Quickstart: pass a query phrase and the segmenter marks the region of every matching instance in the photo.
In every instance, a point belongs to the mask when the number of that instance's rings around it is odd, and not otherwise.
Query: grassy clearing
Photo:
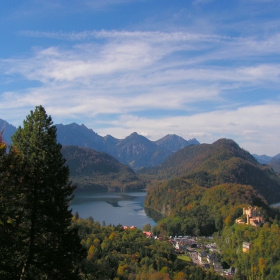
[[[188,262],[192,262],[190,257],[186,255],[180,255],[179,257],[178,255],[178,259]]]

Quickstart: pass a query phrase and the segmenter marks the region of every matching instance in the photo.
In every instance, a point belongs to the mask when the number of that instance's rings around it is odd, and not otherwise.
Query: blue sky
[[[0,118],[16,126],[21,125],[24,118],[37,105],[43,105],[55,123],[69,124],[73,122],[84,124],[102,136],[109,134],[121,139],[136,131],[152,140],[156,140],[168,134],[177,134],[186,139],[195,138],[202,143],[211,143],[220,138],[231,138],[251,153],[273,155],[280,153],[280,58],[280,0],[238,0],[234,1],[188,0],[67,0],[37,0],[13,1],[3,0],[0,4]]]

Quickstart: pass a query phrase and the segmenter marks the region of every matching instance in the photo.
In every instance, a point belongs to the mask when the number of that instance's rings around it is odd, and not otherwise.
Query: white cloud
[[[211,134],[203,132],[193,132],[188,134],[190,135],[188,136],[198,138],[204,137],[211,136]]]
[[[134,131],[138,131],[156,140],[170,133],[178,134],[185,138],[196,137],[201,141],[210,142],[220,137],[232,137],[245,143],[245,140],[264,139],[269,135],[273,138],[280,136],[276,131],[280,130],[278,123],[280,108],[274,97],[270,99],[263,93],[263,98],[257,101],[255,106],[247,107],[242,99],[232,102],[239,91],[246,97],[246,91],[255,88],[259,90],[279,90],[280,62],[276,59],[264,61],[256,60],[258,56],[279,56],[280,50],[276,46],[280,42],[278,34],[262,40],[250,38],[234,38],[215,35],[192,34],[181,32],[147,32],[109,31],[108,30],[76,33],[58,33],[26,32],[25,35],[52,38],[62,37],[70,41],[70,46],[35,49],[33,55],[29,57],[11,58],[0,61],[1,76],[9,77],[14,84],[23,80],[38,82],[42,84],[20,90],[2,91],[0,107],[2,115],[12,119],[22,119],[35,105],[42,104],[50,114],[56,117],[57,121],[65,123],[66,119],[85,119],[84,123],[95,131],[95,126],[101,127],[105,124],[107,128],[97,130],[101,135],[110,134],[118,138],[123,138]],[[82,43],[85,38],[95,38],[94,43]],[[76,41],[80,40],[79,44],[74,44],[71,40]],[[267,150],[272,151],[272,147],[267,146]],[[200,103],[207,104],[200,107]],[[22,110],[26,110],[23,116]],[[222,105],[224,110],[219,109]]]
[[[242,132],[243,134],[252,135],[258,134],[261,132],[257,131],[247,130]]]
[[[150,138],[151,136],[149,133],[145,132],[140,132],[139,134],[147,138]]]
[[[47,32],[41,31],[23,30],[19,32],[19,35],[30,37],[45,38],[53,38],[59,40],[64,40],[79,41],[91,39],[95,38],[99,39],[102,38],[113,40],[137,40],[144,41],[152,43],[161,43],[168,42],[172,43],[183,42],[198,42],[217,43],[235,41],[235,39],[228,36],[224,36],[212,34],[204,34],[184,32],[173,32],[147,31],[130,31],[122,30],[124,31],[114,30],[101,30],[99,31],[95,30],[91,31],[73,32],[69,33],[61,32]]]
[[[78,33],[57,33],[27,32],[28,35],[52,37],[59,37],[83,39],[89,37],[102,38],[106,39],[105,45],[100,43],[74,45],[68,49],[63,49],[56,47],[52,47],[35,51],[33,57],[20,59],[9,59],[1,62],[6,66],[8,75],[18,73],[31,80],[37,80],[44,83],[63,82],[72,82],[86,84],[93,84],[104,79],[112,81],[122,81],[127,85],[136,84],[142,79],[142,83],[176,83],[180,81],[197,80],[204,80],[208,82],[225,82],[260,83],[261,81],[279,83],[279,63],[275,62],[267,63],[261,63],[253,60],[249,66],[245,66],[249,57],[263,55],[280,54],[279,45],[279,35],[272,36],[263,42],[245,38],[233,38],[215,35],[192,34],[181,32],[166,33],[158,32],[148,32],[108,31],[90,31]],[[243,60],[245,65],[228,65],[229,61],[234,59]],[[199,55],[192,55],[193,50],[199,51]],[[219,65],[222,61],[226,62],[223,66]],[[183,53],[177,57],[178,52]],[[207,64],[212,61],[211,66]],[[213,51],[209,50],[214,47]]]

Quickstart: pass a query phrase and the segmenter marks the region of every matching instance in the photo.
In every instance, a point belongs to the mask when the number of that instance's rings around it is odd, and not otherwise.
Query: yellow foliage
[[[169,267],[166,266],[162,267],[163,268],[159,271],[162,273],[168,273],[168,268]]]
[[[263,274],[264,270],[265,269],[267,264],[267,260],[263,259],[265,258],[260,258],[259,261],[259,269],[262,274]]]
[[[231,225],[232,221],[232,219],[231,215],[228,215],[226,219],[225,218],[225,222],[226,226],[227,226]]]
[[[165,273],[158,272],[156,273],[155,273],[150,276],[150,280],[171,280],[171,277],[170,279],[169,274]]]
[[[175,274],[173,279],[176,280],[183,280],[187,279],[185,273],[181,271]]]
[[[88,254],[87,259],[89,260],[93,259],[95,254],[97,250],[95,246],[92,245],[92,247],[91,245],[88,251]]]
[[[186,210],[190,210],[194,207],[192,203],[189,203],[186,208],[188,209]]]
[[[109,239],[110,240],[117,240],[118,238],[117,234],[114,232],[110,234]]]
[[[124,265],[119,265],[117,272],[118,275],[122,276],[129,273],[131,270],[130,266],[126,264]]]

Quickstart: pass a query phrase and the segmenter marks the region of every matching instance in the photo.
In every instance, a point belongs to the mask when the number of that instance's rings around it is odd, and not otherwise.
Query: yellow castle
[[[236,219],[236,223],[239,224],[245,224],[255,226],[259,226],[263,223],[262,218],[260,214],[259,208],[250,206],[247,208],[243,208],[243,215],[246,216],[246,223],[241,219]]]

